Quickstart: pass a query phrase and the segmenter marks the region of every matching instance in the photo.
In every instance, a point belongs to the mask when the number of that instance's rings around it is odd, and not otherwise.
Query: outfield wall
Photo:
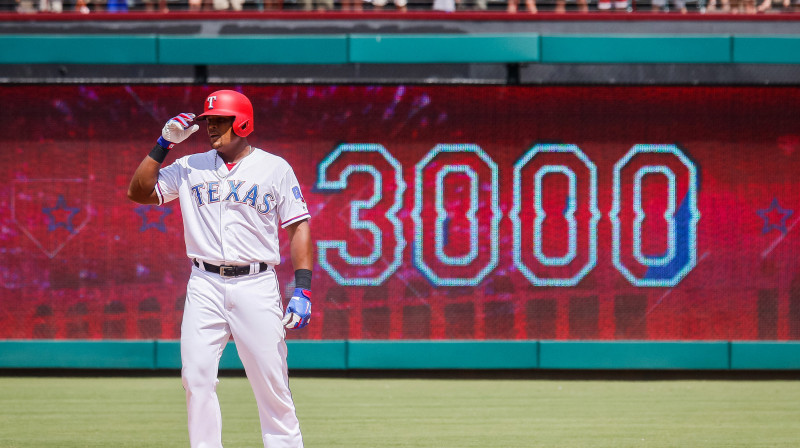
[[[288,341],[289,350],[288,363],[290,369],[299,370],[534,370],[538,369],[591,370],[800,370],[800,342],[712,341],[703,342],[585,341],[344,341]],[[40,341],[0,341],[0,369],[91,369],[172,370],[181,368],[179,341]],[[243,370],[235,348],[235,343],[229,343],[219,363],[222,370]]]
[[[559,34],[516,33],[507,34],[454,35],[450,34],[401,34],[281,35],[219,36],[214,37],[162,35],[0,35],[0,46],[5,49],[0,55],[0,64],[186,64],[190,65],[301,64],[361,64],[492,63],[618,63],[800,64],[800,35],[738,35],[724,34],[662,35],[646,34]]]
[[[521,66],[556,66],[602,72],[606,67],[651,67],[667,80],[676,67],[704,66],[710,79],[737,71],[800,67],[800,38],[796,33],[742,32],[653,34],[523,32],[458,35],[435,33],[336,33],[277,35],[187,35],[176,33],[57,33],[39,23],[36,34],[0,34],[0,73],[51,64],[58,71],[171,66],[195,71],[196,79],[153,86],[133,83],[5,84],[0,92],[13,105],[2,110],[4,123],[26,132],[1,134],[0,178],[7,186],[0,210],[0,368],[179,369],[178,337],[186,283],[191,267],[184,255],[178,207],[138,207],[123,198],[129,176],[164,121],[178,111],[192,110],[208,92],[231,84],[208,84],[215,62],[253,72],[291,65],[295,67],[352,68],[476,64],[501,64],[509,71],[499,85],[373,84],[297,82],[235,85],[255,100],[258,145],[288,159],[298,172],[304,195],[312,206],[318,259],[314,271],[315,320],[305,331],[289,333],[291,369],[683,369],[718,370],[800,369],[800,274],[797,233],[800,150],[797,79],[778,87],[732,86],[714,80],[708,84],[615,86],[612,78],[592,86],[519,85]],[[222,368],[242,368],[231,348],[222,359]],[[188,142],[174,156],[205,150],[199,142]],[[291,290],[291,269],[279,266],[280,282]],[[769,84],[769,76],[756,75],[757,84]]]
[[[0,83],[218,83],[390,83],[595,84],[622,83],[716,85],[745,84],[793,85],[800,76],[797,25],[800,15],[716,15],[680,16],[653,14],[623,15],[600,13],[570,15],[543,13],[535,15],[460,12],[456,14],[437,13],[297,14],[217,14],[203,13],[138,14],[92,14],[91,19],[74,15],[0,16]]]

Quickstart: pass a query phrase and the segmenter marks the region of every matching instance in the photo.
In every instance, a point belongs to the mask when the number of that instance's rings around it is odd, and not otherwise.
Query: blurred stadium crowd
[[[249,11],[253,12],[286,10],[293,11],[373,11],[380,10],[401,12],[414,11],[502,11],[513,13],[614,11],[623,12],[724,13],[743,14],[800,12],[800,0],[0,0],[0,9],[4,12],[35,13],[39,12],[56,13],[68,12],[88,14],[94,12],[143,12],[166,13],[173,11],[195,12],[208,11]]]

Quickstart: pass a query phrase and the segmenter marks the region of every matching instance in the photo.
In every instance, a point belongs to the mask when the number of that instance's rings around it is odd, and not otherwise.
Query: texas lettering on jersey
[[[255,209],[259,214],[266,214],[275,208],[276,200],[272,193],[268,193],[260,194],[266,187],[259,188],[259,185],[255,184],[249,186],[247,181],[233,180],[227,180],[226,183],[218,181],[208,181],[190,187],[195,203],[198,207],[219,202],[233,202],[241,204],[245,204]],[[294,198],[304,201],[300,195],[299,198],[296,192]],[[295,186],[292,192],[299,191],[299,187]]]

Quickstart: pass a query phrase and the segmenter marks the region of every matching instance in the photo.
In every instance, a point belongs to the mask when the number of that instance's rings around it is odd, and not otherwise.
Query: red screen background
[[[637,87],[280,85],[240,87],[255,105],[255,131],[249,142],[285,158],[294,168],[312,212],[311,228],[315,241],[345,240],[351,256],[367,256],[374,246],[370,232],[350,229],[351,202],[369,199],[375,192],[370,174],[352,173],[344,190],[319,189],[320,164],[343,144],[379,144],[398,162],[405,186],[397,213],[405,245],[398,267],[378,286],[344,285],[317,263],[313,279],[314,317],[308,329],[289,333],[290,338],[321,339],[610,339],[699,340],[800,339],[800,268],[798,262],[800,191],[800,89],[784,87]],[[178,113],[200,111],[204,97],[218,86],[3,86],[0,178],[5,187],[0,196],[0,339],[177,339],[190,264],[185,255],[181,214],[176,202],[162,207],[143,207],[126,200],[126,189],[133,171],[153,145],[165,121]],[[696,168],[697,211],[695,265],[670,286],[636,286],[614,265],[612,219],[615,165],[637,144],[675,145]],[[597,169],[596,264],[573,286],[535,286],[514,262],[514,166],[537,144],[574,144]],[[434,260],[435,172],[422,172],[422,227],[415,222],[416,168],[438,144],[475,145],[497,167],[496,201],[491,194],[491,169],[472,153],[458,152],[434,159],[427,168],[469,164],[479,176],[477,251],[474,263],[452,268]],[[445,177],[442,195],[449,219],[444,251],[454,257],[469,252],[469,177],[458,173]],[[647,175],[642,186],[642,253],[653,255],[665,252],[668,220],[660,218],[668,206],[666,180]],[[474,285],[440,286],[414,262],[415,247],[440,275],[457,277],[473,275],[495,255],[496,264]],[[359,216],[378,225],[385,244],[380,264],[395,246],[387,199]],[[551,217],[564,207],[568,183],[560,176],[546,176],[542,205]],[[548,255],[565,253],[566,220],[553,219],[542,226],[542,250]],[[621,187],[623,263],[631,263],[630,225],[632,189]],[[523,182],[522,257],[530,264],[534,213]],[[352,163],[373,163],[383,175],[383,198],[394,198],[393,168],[372,154]],[[169,154],[167,164],[182,155],[207,150],[204,138],[194,137]],[[686,170],[675,159],[664,163],[677,173],[678,202],[686,196]],[[574,161],[566,162],[578,175],[579,207],[586,207],[587,175]],[[284,263],[277,268],[283,287],[291,287],[292,270],[284,243]],[[500,213],[496,251],[490,244],[492,206]],[[373,274],[335,259],[334,267],[352,276]],[[578,230],[578,261],[585,261],[586,233]],[[631,269],[638,278],[649,275],[639,268]],[[338,174],[348,164],[330,165]]]

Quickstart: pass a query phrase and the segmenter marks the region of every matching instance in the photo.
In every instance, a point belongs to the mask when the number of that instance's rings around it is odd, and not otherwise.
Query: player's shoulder
[[[179,158],[174,162],[186,168],[206,168],[213,163],[215,155],[215,151],[213,149],[205,152],[189,154]]]
[[[289,163],[283,158],[260,148],[254,148],[254,153],[258,154],[260,158],[261,157],[263,161],[271,166],[275,167],[277,171],[284,170],[290,168]]]

